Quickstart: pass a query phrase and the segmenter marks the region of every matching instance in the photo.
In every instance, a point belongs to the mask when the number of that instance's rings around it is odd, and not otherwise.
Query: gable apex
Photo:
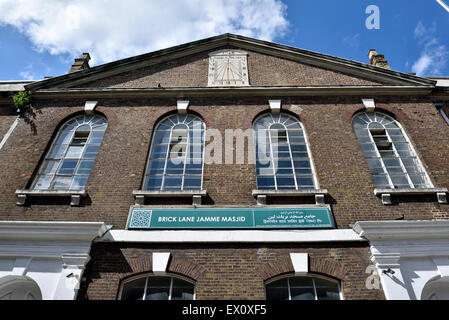
[[[26,90],[35,90],[63,87],[74,87],[84,83],[144,67],[206,51],[211,55],[219,55],[231,51],[241,55],[247,51],[252,51],[287,59],[301,63],[372,80],[388,85],[407,86],[420,86],[435,87],[436,81],[412,75],[346,59],[275,43],[227,33],[221,35],[191,42],[152,52],[119,60],[71,73],[46,79],[32,83],[26,86]],[[234,49],[223,49],[224,46],[230,46]]]

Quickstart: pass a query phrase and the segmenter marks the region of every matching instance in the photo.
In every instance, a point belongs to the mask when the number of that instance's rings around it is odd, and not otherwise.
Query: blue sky
[[[420,75],[449,76],[449,14],[436,0],[370,0],[347,0],[343,1],[327,0],[209,0],[205,2],[200,0],[171,0],[160,6],[160,1],[138,0],[0,0],[0,80],[41,79],[45,76],[54,76],[67,73],[75,57],[80,56],[82,52],[90,52],[92,57],[91,66],[227,32],[245,35],[366,63],[368,50],[373,48],[384,55],[394,70],[405,72],[416,72]],[[367,30],[365,23],[368,16],[365,12],[368,5],[376,5],[380,11],[380,29]]]

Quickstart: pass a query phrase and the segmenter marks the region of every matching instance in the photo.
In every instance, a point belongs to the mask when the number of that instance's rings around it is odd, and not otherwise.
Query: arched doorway
[[[0,300],[42,300],[42,296],[41,291],[39,287],[35,281],[30,278],[26,276],[13,276],[11,275],[0,278]]]

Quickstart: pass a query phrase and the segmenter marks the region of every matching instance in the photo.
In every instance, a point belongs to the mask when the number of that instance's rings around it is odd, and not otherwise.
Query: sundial
[[[210,53],[209,63],[208,86],[249,86],[248,76],[247,59],[247,54],[248,53],[236,50],[223,50],[221,51]]]

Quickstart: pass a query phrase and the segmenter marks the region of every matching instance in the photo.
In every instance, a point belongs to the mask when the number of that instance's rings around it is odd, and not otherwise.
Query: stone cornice
[[[333,230],[224,230],[158,230],[144,231],[122,230],[112,230],[103,236],[95,241],[99,242],[162,243],[302,243],[325,242],[363,242],[367,241],[360,237],[352,229],[335,229]]]
[[[108,229],[108,227],[102,222],[54,222],[38,221],[34,222],[30,221],[0,221],[0,241],[20,241],[53,242],[57,241],[62,242],[87,242],[90,244],[95,238],[103,236]]]
[[[370,241],[394,241],[409,240],[413,241],[426,240],[449,240],[449,220],[430,220],[428,221],[366,221],[358,222],[354,225],[353,230],[362,237]]]
[[[422,96],[432,94],[433,87],[397,86],[316,86],[314,87],[206,87],[148,88],[131,88],[127,89],[119,88],[89,88],[67,89],[63,88],[55,89],[42,89],[33,93],[33,99],[74,98],[130,98],[163,97],[174,98],[197,97],[236,96],[252,97],[301,96],[349,96],[358,95],[381,96]]]

